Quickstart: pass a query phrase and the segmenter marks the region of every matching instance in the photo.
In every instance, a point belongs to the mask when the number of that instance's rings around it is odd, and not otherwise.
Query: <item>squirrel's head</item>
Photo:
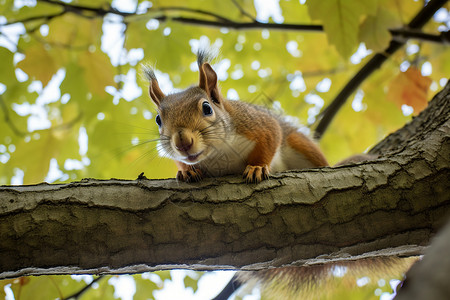
[[[181,92],[165,95],[160,88],[154,72],[150,69],[145,70],[147,76],[150,82],[149,87],[149,93],[151,98],[156,105],[158,113],[156,117],[156,122],[159,128],[160,136],[159,150],[162,155],[192,165],[198,163],[208,156],[217,145],[220,144],[226,134],[229,127],[228,115],[224,108],[225,99],[221,96],[217,81],[217,75],[209,63],[203,61],[199,57],[199,72],[200,74],[198,86],[191,87]]]

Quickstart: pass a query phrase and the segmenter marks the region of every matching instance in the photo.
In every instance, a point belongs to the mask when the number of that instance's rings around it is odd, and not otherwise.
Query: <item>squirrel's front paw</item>
[[[243,174],[243,178],[245,179],[247,183],[257,183],[261,182],[261,181],[269,178],[269,169],[267,165],[261,166],[257,166],[247,165],[247,166]]]
[[[176,180],[187,182],[197,182],[201,180],[203,176],[202,177],[202,173],[200,170],[193,167],[189,167],[188,170],[179,170],[176,177],[178,179]]]

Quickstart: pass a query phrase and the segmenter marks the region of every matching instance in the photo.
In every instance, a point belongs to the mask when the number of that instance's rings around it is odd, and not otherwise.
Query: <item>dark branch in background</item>
[[[256,22],[256,20],[254,16],[253,16],[242,8],[239,3],[235,0],[231,0],[232,3],[238,8],[242,15],[243,15],[251,19],[251,20]]]
[[[105,276],[103,275],[98,276],[100,277],[95,278],[92,282],[88,284],[79,291],[67,297],[62,299],[63,300],[74,300],[78,299],[87,291],[92,287],[94,283],[98,282],[100,280]]]
[[[373,56],[367,64],[360,69],[340,92],[332,102],[322,113],[322,117],[315,131],[315,138],[320,140],[320,138],[330,124],[336,114],[349,97],[359,86],[362,82],[385,62],[388,58],[405,44],[407,40],[399,41],[393,39],[387,49],[382,53],[378,53]],[[419,12],[407,26],[407,28],[414,30],[419,29],[425,25],[430,20],[437,10],[447,3],[447,0],[432,0],[425,6]]]
[[[321,114],[321,118],[316,130],[316,138],[320,138],[327,128],[336,114],[352,93],[358,88],[361,83],[377,69],[394,53],[404,45],[409,38],[432,42],[443,43],[448,43],[450,40],[449,32],[445,32],[438,35],[426,34],[419,30],[431,19],[435,12],[447,2],[446,0],[431,0],[414,18],[404,29],[394,29],[390,30],[393,37],[387,49],[382,53],[375,54],[369,62],[358,72],[353,77],[325,110]],[[323,31],[322,25],[298,24],[294,24],[286,23],[282,24],[270,23],[261,23],[257,21],[238,4],[235,0],[231,0],[240,12],[247,17],[252,18],[253,22],[237,22],[212,12],[198,9],[193,9],[186,7],[168,7],[150,8],[146,13],[177,12],[185,12],[210,17],[214,19],[203,19],[178,16],[169,16],[167,15],[155,16],[152,18],[163,22],[169,20],[176,22],[198,26],[206,26],[222,28],[224,27],[237,30],[261,29],[280,30],[311,31]],[[7,25],[19,22],[24,23],[40,19],[49,20],[55,17],[60,16],[67,12],[72,12],[88,18],[97,17],[103,17],[107,14],[115,14],[123,17],[136,16],[139,14],[122,12],[112,7],[105,8],[97,7],[97,8],[71,4],[54,0],[39,0],[37,1],[61,6],[64,10],[58,14],[47,16],[35,16],[27,19],[4,24]],[[145,14],[141,14],[144,18]]]
[[[253,22],[238,22],[209,11],[176,6],[172,7],[168,7],[150,8],[146,14],[162,12],[186,12],[211,17],[216,20],[175,16],[160,15],[151,18],[161,21],[170,21],[199,26],[207,26],[220,28],[224,27],[237,30],[262,29],[278,30],[309,31],[323,32],[323,26],[319,25],[288,23],[279,24],[275,23],[263,23],[256,21],[254,17],[243,9],[236,1],[231,0],[243,15],[252,18]],[[35,20],[42,19],[51,18],[62,15],[67,12],[73,12],[86,17],[82,12],[95,13],[99,18],[109,13],[125,17],[134,16],[145,16],[145,14],[139,14],[122,12],[111,7],[109,9],[88,7],[79,5],[75,5],[63,2],[52,0],[38,0],[38,2],[44,2],[61,6],[65,9],[60,13],[49,16],[37,16],[30,18],[7,23],[6,25],[20,22],[24,23]],[[412,38],[421,40],[441,43],[450,41],[449,33],[442,33],[439,35],[428,34],[415,30],[419,28],[409,26],[409,28],[399,29],[392,29],[390,31],[394,38],[402,40]],[[439,1],[444,3],[447,1]]]
[[[134,13],[129,13],[121,12],[110,7],[107,8],[109,9],[105,9],[101,7],[94,7],[84,6],[73,4],[69,4],[64,2],[52,0],[38,0],[38,2],[40,2],[52,4],[61,6],[64,10],[63,12],[72,12],[78,14],[82,13],[84,11],[90,12],[97,16],[101,16],[102,17],[109,13],[119,14],[120,15],[124,16],[128,15],[132,15]]]
[[[50,15],[35,16],[20,20],[18,20],[10,21],[2,25],[0,25],[0,27],[3,26],[11,25],[19,23],[26,23],[34,21],[43,20],[41,21],[47,22],[54,18],[64,15],[67,12],[63,10],[64,11]]]
[[[10,118],[8,108],[1,95],[0,96],[0,106],[4,113],[4,119],[5,123],[7,123],[10,128],[17,136],[24,137],[26,136],[26,133],[18,129],[15,125]]]
[[[450,31],[442,32],[438,35],[428,34],[421,31],[416,30],[400,29],[391,29],[390,31],[394,39],[400,42],[405,42],[409,39],[414,39],[419,41],[432,42],[442,44],[450,44]]]

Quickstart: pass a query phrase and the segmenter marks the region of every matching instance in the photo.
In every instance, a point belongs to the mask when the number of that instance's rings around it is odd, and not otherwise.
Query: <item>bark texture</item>
[[[444,300],[450,299],[450,287],[449,283],[450,267],[450,255],[448,255],[450,247],[450,221],[445,227],[433,240],[430,248],[426,252],[423,260],[416,263],[406,274],[406,279],[398,293],[395,300],[419,300],[423,299]]]
[[[211,179],[195,184],[178,183],[174,180],[154,180],[138,179],[133,181],[115,180],[100,181],[91,179],[65,184],[0,187],[0,278],[39,274],[106,273],[128,273],[177,268],[206,270],[232,268],[255,270],[288,264],[302,265],[385,255],[412,255],[420,253],[450,213],[449,172],[450,146],[449,140],[450,124],[449,86],[448,84],[423,113],[406,126],[377,145],[371,152],[383,156],[377,160],[353,165],[278,174],[257,185],[247,185],[240,178],[230,177]]]

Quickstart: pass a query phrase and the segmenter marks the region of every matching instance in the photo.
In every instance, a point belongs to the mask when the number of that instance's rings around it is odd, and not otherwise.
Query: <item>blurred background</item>
[[[174,177],[177,169],[172,161],[158,156],[157,149],[158,130],[155,121],[155,108],[147,94],[148,84],[142,74],[142,63],[154,67],[162,90],[167,94],[198,83],[198,71],[195,54],[198,48],[208,46],[219,50],[213,65],[218,74],[222,94],[229,98],[264,105],[287,115],[306,132],[312,133],[321,117],[321,113],[357,71],[376,53],[383,53],[392,39],[401,37],[390,29],[402,29],[423,7],[427,1],[399,0],[336,1],[272,0],[183,1],[99,0],[0,0],[0,185],[11,185],[78,181],[85,177],[101,179],[135,179],[142,171],[148,179]],[[431,97],[446,84],[450,68],[450,51],[441,41],[429,38],[447,32],[450,21],[447,2],[423,28],[424,36],[411,39],[366,80],[348,100],[320,140],[320,145],[331,165],[352,154],[364,152],[388,134],[401,127],[424,108]],[[220,290],[233,273],[204,273],[188,271],[165,271],[153,274],[102,278],[81,299],[108,299],[120,291],[135,291],[121,299],[176,299],[206,299]],[[4,281],[5,290],[0,293],[9,299],[62,299],[93,280],[93,277],[45,276]],[[367,295],[375,299],[391,294],[390,278],[383,281],[373,281]],[[179,291],[188,288],[182,296],[166,295],[161,291]],[[202,289],[197,289],[201,278],[206,283]],[[368,286],[370,281],[363,281],[359,286]]]

